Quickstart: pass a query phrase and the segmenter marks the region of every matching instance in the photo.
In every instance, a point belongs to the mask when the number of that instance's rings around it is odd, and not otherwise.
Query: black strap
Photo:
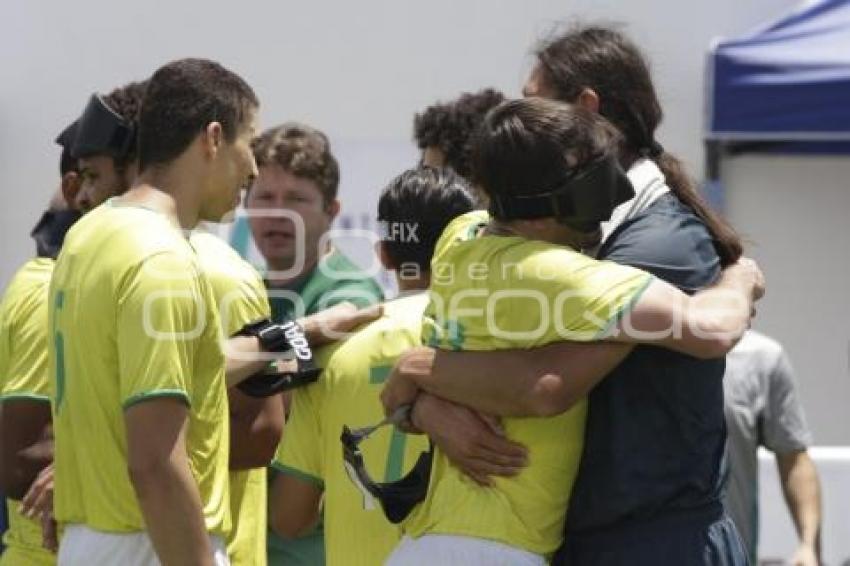
[[[322,370],[315,365],[312,351],[301,327],[294,320],[288,320],[280,324],[265,319],[244,326],[236,335],[256,336],[264,350],[269,352],[282,353],[293,352],[298,368],[293,372],[280,372],[267,369],[244,380],[237,385],[238,389],[249,396],[259,398],[268,397],[287,390],[307,385],[316,381]]]
[[[491,195],[490,213],[499,220],[530,219],[552,217],[560,219],[566,223],[586,227],[608,220],[615,207],[634,197],[634,189],[615,156],[612,154],[601,157],[580,171],[571,173],[553,189],[535,194],[519,195]]]

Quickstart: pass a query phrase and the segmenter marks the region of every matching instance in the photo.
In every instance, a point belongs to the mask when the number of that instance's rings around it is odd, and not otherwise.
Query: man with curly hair
[[[470,139],[489,110],[495,107],[506,99],[502,93],[491,88],[487,88],[475,93],[464,93],[458,98],[449,102],[439,102],[427,108],[422,112],[417,114],[414,119],[414,139],[422,154],[422,164],[434,167],[450,166],[457,173],[465,178],[469,178],[471,172],[470,161]]]
[[[21,500],[40,472],[51,464],[54,450],[48,389],[49,385],[47,359],[48,329],[47,325],[48,287],[58,253],[66,232],[81,214],[93,209],[109,198],[125,192],[135,174],[136,148],[135,135],[145,82],[132,82],[103,95],[94,94],[80,118],[62,132],[56,141],[63,148],[60,160],[61,190],[33,231],[37,246],[37,257],[23,265],[4,295],[2,337],[3,350],[0,354],[0,401],[4,406],[0,420],[0,444],[2,448],[1,486],[17,500]],[[6,539],[10,548],[0,563],[53,564],[56,558],[43,548],[40,526],[21,512],[19,501],[15,501],[12,511],[12,526]],[[52,532],[46,537],[48,545],[55,545]]]
[[[340,212],[340,203],[337,197],[340,174],[338,164],[325,134],[305,124],[289,122],[266,131],[254,140],[253,147],[259,174],[246,199],[252,233],[257,246],[267,263],[266,281],[269,288],[273,318],[277,320],[286,315],[308,315],[346,301],[363,307],[383,300],[382,291],[376,282],[365,274],[346,256],[331,245],[328,235],[332,223]]]
[[[331,245],[328,235],[332,223],[340,211],[340,203],[337,197],[339,181],[339,166],[325,134],[305,124],[289,122],[267,130],[253,141],[253,149],[258,168],[258,177],[247,194],[245,207],[248,212],[254,240],[267,263],[266,281],[273,320],[310,315],[343,302],[349,302],[362,307],[383,301],[382,290],[375,281],[361,270],[345,255]],[[298,540],[284,540],[270,531],[268,535],[268,565],[310,565],[324,563],[324,542],[320,527]]]
[[[86,213],[111,197],[121,194],[127,190],[137,173],[137,151],[136,134],[139,112],[147,81],[129,83],[114,90],[105,96],[93,95],[79,122],[83,122],[87,119],[97,119],[96,111],[111,113],[125,127],[119,130],[124,137],[121,143],[99,143],[80,138],[85,136],[85,130],[78,134],[79,143],[75,140],[73,155],[79,160],[80,172],[83,182],[74,204],[76,208]]]
[[[2,538],[6,548],[0,557],[0,566],[18,565],[49,566],[55,563],[55,556],[42,546],[41,524],[23,513],[21,501],[38,473],[52,462],[53,444],[49,398],[49,376],[47,354],[48,331],[47,327],[48,287],[56,256],[67,231],[79,216],[79,212],[69,208],[65,201],[72,202],[81,188],[76,161],[70,156],[69,135],[61,135],[57,141],[63,148],[60,160],[61,189],[53,196],[49,207],[31,233],[36,243],[36,256],[21,266],[4,292],[0,306],[0,434],[0,489],[9,496],[9,529]]]

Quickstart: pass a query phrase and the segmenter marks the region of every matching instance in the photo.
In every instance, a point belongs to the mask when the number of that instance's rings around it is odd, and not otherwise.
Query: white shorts
[[[72,524],[66,526],[61,541],[56,566],[90,566],[94,565],[115,566],[161,566],[149,536],[144,532],[123,534],[109,533],[94,530],[84,525]],[[214,553],[214,562],[216,566],[230,566],[224,542],[220,537],[210,535]]]
[[[499,566],[545,566],[547,563],[543,556],[495,541],[478,538],[450,535],[425,535],[415,540],[405,536],[396,547],[385,563],[386,566],[465,566],[476,565]]]

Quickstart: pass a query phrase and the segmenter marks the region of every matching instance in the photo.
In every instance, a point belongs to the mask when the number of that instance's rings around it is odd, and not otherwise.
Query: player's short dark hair
[[[414,121],[414,139],[421,151],[428,147],[437,147],[445,157],[445,164],[455,170],[459,175],[468,178],[470,174],[470,143],[471,137],[489,110],[504,101],[505,97],[501,92],[488,88],[475,93],[465,93],[455,100],[434,104],[415,116]]]
[[[392,232],[392,226],[405,226],[416,238],[382,238],[385,252],[394,267],[400,267],[406,264],[415,264],[421,271],[428,272],[436,243],[446,226],[456,217],[474,209],[474,201],[466,180],[450,169],[422,166],[406,171],[394,178],[382,192],[378,204],[378,218],[383,230]]]
[[[253,90],[241,77],[217,63],[209,60],[188,58],[175,61],[160,67],[150,78],[142,104],[139,122],[139,167],[140,171],[152,166],[168,163],[178,157],[210,123],[217,122],[221,124],[226,142],[232,142],[252,111],[260,105]]]
[[[339,165],[331,150],[329,139],[324,133],[308,125],[296,122],[289,122],[266,130],[252,142],[255,159],[258,166],[277,165],[293,175],[312,181],[318,186],[326,205],[337,198],[340,175]]]

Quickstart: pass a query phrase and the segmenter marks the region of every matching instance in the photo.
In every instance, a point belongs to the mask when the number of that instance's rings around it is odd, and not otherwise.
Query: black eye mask
[[[366,468],[364,460],[358,445],[379,428],[388,424],[397,424],[408,420],[411,406],[407,405],[400,408],[392,415],[376,425],[354,430],[345,425],[341,435],[344,463],[350,479],[366,497],[373,497],[379,501],[385,515],[391,523],[397,524],[404,520],[418,503],[422,502],[427,494],[433,456],[433,444],[429,444],[429,450],[421,454],[411,471],[402,478],[394,482],[380,483],[373,481]]]
[[[589,232],[597,229],[600,222],[607,221],[616,207],[634,197],[634,188],[614,155],[606,155],[576,172],[572,172],[554,188],[537,194],[523,195],[496,195],[491,197],[490,212],[494,217],[505,220],[546,218],[555,217],[564,224],[583,232]]]
[[[136,131],[125,119],[111,109],[98,94],[93,94],[81,116],[77,121],[76,132],[70,154],[75,158],[83,158],[89,156],[106,154],[118,159],[124,157],[131,151],[135,144]]]

